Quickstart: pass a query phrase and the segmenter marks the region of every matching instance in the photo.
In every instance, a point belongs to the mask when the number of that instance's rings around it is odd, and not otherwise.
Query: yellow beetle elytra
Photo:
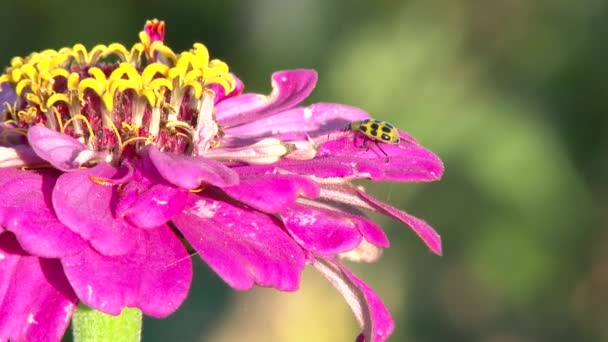
[[[366,119],[364,120],[351,122],[345,127],[345,131],[349,130],[363,134],[364,137],[363,142],[363,146],[367,147],[366,142],[368,139],[373,141],[376,145],[388,159],[388,156],[384,150],[378,144],[378,142],[382,142],[391,144],[395,144],[399,143],[400,139],[398,130],[391,124],[384,121],[373,119]]]

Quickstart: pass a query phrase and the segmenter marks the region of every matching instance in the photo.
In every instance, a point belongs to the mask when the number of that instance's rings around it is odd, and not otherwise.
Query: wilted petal
[[[62,223],[91,243],[96,250],[105,255],[121,255],[131,250],[137,242],[140,230],[134,227],[121,218],[113,216],[112,207],[116,203],[118,194],[114,186],[96,183],[92,179],[111,179],[117,177],[120,173],[118,169],[104,163],[93,168],[64,174],[59,177],[53,191],[52,200],[56,215]]]
[[[247,208],[238,206],[209,197],[191,194],[188,207],[181,215],[175,218],[173,222],[203,259],[221,278],[234,288],[240,290],[250,289],[254,284],[267,287],[273,287],[285,291],[297,290],[301,272],[304,266],[304,255],[302,250],[281,228],[276,220],[272,217]]]
[[[362,240],[362,236],[358,229],[356,222],[346,215],[340,212],[333,210],[294,203],[280,214],[285,226],[296,242],[297,242],[305,249],[312,252],[317,255],[332,255],[351,250],[357,246]]]
[[[80,166],[89,160],[95,158],[96,154],[88,149],[85,145],[72,137],[47,128],[42,126],[32,126],[28,131],[27,135],[29,143],[38,156],[47,161],[56,168],[63,171],[71,171],[78,170]]]
[[[243,162],[256,165],[275,163],[291,151],[292,145],[284,143],[278,139],[272,138],[266,138],[249,145],[236,147],[223,147],[209,150],[206,154],[207,157],[228,162]],[[241,141],[232,140],[229,144],[241,145]],[[248,139],[246,142],[250,142]]]
[[[31,165],[41,164],[46,162],[38,156],[33,149],[26,145],[17,145],[12,147],[4,147],[0,146],[0,168],[6,168],[11,167],[13,168]]]
[[[443,163],[435,154],[421,146],[404,141],[399,144],[389,144],[380,142],[376,144],[368,141],[368,148],[360,145],[352,136],[347,135],[339,139],[330,141],[322,144],[315,158],[311,160],[284,160],[278,163],[279,167],[294,173],[312,175],[322,178],[338,177],[343,178],[368,178],[373,180],[408,181],[412,182],[423,181],[432,181],[440,179],[443,173]],[[387,154],[388,158],[381,152],[380,147]]]
[[[192,266],[190,257],[182,244],[172,231],[166,225],[154,229],[143,231],[135,249],[122,256],[104,256],[91,249],[87,249],[80,254],[62,259],[65,272],[76,293],[83,303],[97,310],[115,315],[120,313],[125,306],[140,308],[145,314],[156,317],[164,317],[172,313],[179,307],[186,297],[192,279]]]
[[[59,341],[65,332],[77,303],[77,299],[65,276],[58,260],[52,259],[44,259],[26,255],[11,233],[0,234],[0,341]]]
[[[375,292],[361,280],[351,273],[348,269],[338,262],[317,258],[313,264],[314,267],[321,272],[344,297],[354,313],[357,320],[362,328],[363,339],[359,338],[356,341],[375,342],[382,342],[389,338],[394,328],[394,322],[387,308]]]
[[[6,105],[7,103],[10,107],[14,105],[17,99],[17,95],[15,91],[9,84],[5,82],[0,85],[0,108],[4,111]]]
[[[229,186],[238,184],[238,175],[231,169],[226,166],[222,163],[211,159],[198,156],[194,157],[159,151],[156,147],[150,145],[145,151],[161,176],[168,182],[179,187],[187,189],[194,189],[206,184],[221,187]]]
[[[272,76],[272,83],[273,91],[269,96],[265,96],[257,94],[246,94],[227,99],[217,104],[216,109],[217,120],[220,125],[227,127],[232,127],[249,122],[267,117],[271,115],[291,108],[297,105],[309,95],[315,87],[317,79],[317,75],[316,71],[308,69],[301,69],[276,72]]]
[[[300,133],[307,134],[311,136],[326,134],[331,131],[342,129],[350,122],[365,119],[369,117],[368,113],[360,109],[340,104],[328,103],[319,103],[304,107],[300,107],[291,109],[263,119],[258,119],[236,127],[225,129],[227,136],[233,135],[243,137],[259,137],[272,136],[280,139],[284,136],[295,133]]]
[[[292,203],[300,196],[311,198],[317,197],[319,193],[319,187],[315,182],[305,177],[294,175],[268,174],[253,174],[249,175],[241,175],[240,184],[238,185],[221,189],[231,197],[261,211],[272,213],[277,213]]]
[[[59,221],[52,212],[51,195],[55,180],[55,175],[33,173],[10,168],[0,168],[0,219],[0,225],[16,234],[21,245],[31,254],[48,258],[64,256],[76,253],[83,249],[87,244],[84,240]]]
[[[376,199],[359,189],[358,192],[359,196],[363,199],[375,209],[384,214],[395,218],[411,227],[414,231],[435,254],[442,255],[441,237],[432,227],[422,220],[397,209]]]

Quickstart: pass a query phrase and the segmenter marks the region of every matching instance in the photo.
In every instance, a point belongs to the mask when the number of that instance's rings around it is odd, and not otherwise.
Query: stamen
[[[111,182],[110,183],[110,179],[102,177],[94,176],[89,176],[90,180],[95,183],[99,185],[106,186],[111,186],[116,185]]]
[[[200,186],[197,188],[193,189],[189,189],[189,192],[194,193],[198,193],[204,191],[206,187],[204,186]]]
[[[119,148],[122,148],[123,145],[122,138],[119,131],[109,115],[105,115],[106,120],[110,125],[110,127],[113,131],[116,137],[119,144]]]
[[[64,133],[64,126],[62,120],[61,115],[55,106],[54,108],[53,106],[53,113],[56,119],[59,126],[59,128],[60,132]]]
[[[89,134],[87,141],[87,145],[91,146],[91,139],[95,138],[94,137],[94,134],[93,129],[89,121],[85,116],[81,114],[77,114],[65,122],[64,126],[68,126],[71,122],[78,120],[80,120],[84,122],[87,127]]]
[[[31,164],[33,165],[29,165],[20,167],[20,170],[24,171],[33,170],[46,169],[50,169],[54,167],[50,164]]]
[[[127,139],[124,143],[122,143],[120,147],[120,151],[121,153],[125,146],[131,143],[139,141],[145,141],[145,145],[148,145],[153,142],[151,141],[153,140],[151,136],[147,136],[149,137],[135,137]]]
[[[170,128],[168,129],[181,128],[185,130],[186,130],[191,136],[194,131],[192,127],[187,123],[182,121],[170,121],[165,124],[165,127]]]

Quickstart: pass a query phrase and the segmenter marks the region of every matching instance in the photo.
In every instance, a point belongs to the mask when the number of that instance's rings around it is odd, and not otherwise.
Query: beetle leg
[[[389,156],[387,154],[381,147],[376,140],[375,143],[376,145],[385,156],[386,158],[385,162],[388,163],[389,161]]]

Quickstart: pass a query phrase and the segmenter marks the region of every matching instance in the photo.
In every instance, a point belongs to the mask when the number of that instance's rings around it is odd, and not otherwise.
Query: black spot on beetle
[[[375,137],[378,136],[378,131],[374,129],[373,128],[370,132],[371,135]]]
[[[366,126],[362,126],[358,128],[360,129],[359,130],[362,132],[367,132],[367,128]]]
[[[393,125],[387,122],[383,123],[385,124],[385,126],[391,129],[395,128],[394,127]]]
[[[390,141],[391,139],[391,137],[390,136],[386,134],[382,134],[381,137],[382,140],[386,141]]]
[[[372,130],[378,130],[379,126],[377,123],[372,123],[371,126]]]
[[[391,128],[390,128],[387,126],[381,128],[382,132],[386,133],[390,133],[391,132]]]

